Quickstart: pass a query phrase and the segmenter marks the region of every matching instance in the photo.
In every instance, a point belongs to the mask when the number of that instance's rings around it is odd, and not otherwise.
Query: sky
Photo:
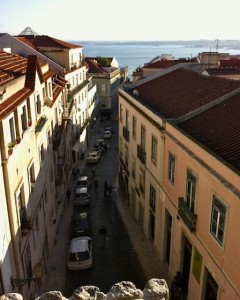
[[[239,16],[240,0],[170,0],[119,0],[45,0],[38,1],[28,0],[2,0],[0,6],[0,33],[8,33],[12,35],[17,35],[27,27],[31,27],[36,32],[40,35],[46,35],[63,40],[98,41],[114,41],[118,40],[122,41],[183,40],[197,40],[202,39],[217,40],[236,40],[240,39],[240,31],[237,25]]]

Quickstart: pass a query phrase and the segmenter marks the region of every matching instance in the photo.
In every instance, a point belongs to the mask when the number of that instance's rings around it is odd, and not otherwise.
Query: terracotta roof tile
[[[22,57],[18,55],[8,53],[0,50],[0,85],[5,83],[26,73],[27,63],[27,59]]]
[[[178,126],[188,134],[201,143],[206,147],[218,155],[218,156],[238,170],[240,170],[240,123],[239,119],[240,109],[240,95],[236,95],[221,103],[196,116],[178,125]]]
[[[139,81],[138,85],[133,88],[130,86],[125,88],[133,95],[137,93],[138,95],[137,99],[145,104],[164,118],[178,118],[197,109],[218,98],[240,87],[240,81],[228,80],[216,77],[203,76],[203,75],[184,69],[180,68],[151,80],[142,83]],[[133,91],[137,89],[137,92]]]
[[[36,50],[35,46],[33,44],[29,39],[24,37],[16,36],[15,38],[24,43],[25,44],[26,44],[32,48]]]
[[[92,74],[95,73],[102,73],[104,74],[109,73],[107,71],[102,68],[101,67],[97,62],[92,59],[90,59],[86,58],[86,62],[88,63],[88,73]]]
[[[82,46],[77,45],[66,42],[63,41],[46,35],[39,35],[35,36],[25,36],[24,38],[18,37],[17,38],[23,42],[31,47],[40,51],[41,48],[52,48],[65,49],[69,49],[82,48]]]

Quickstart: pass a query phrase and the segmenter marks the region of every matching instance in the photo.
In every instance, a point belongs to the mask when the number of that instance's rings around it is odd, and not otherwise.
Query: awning
[[[79,152],[81,150],[81,146],[80,143],[77,142],[74,146],[73,149],[74,151]]]

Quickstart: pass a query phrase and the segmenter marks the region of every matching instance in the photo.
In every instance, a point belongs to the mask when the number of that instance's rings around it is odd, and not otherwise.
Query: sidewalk
[[[140,227],[139,223],[137,223],[126,202],[122,196],[122,192],[120,190],[117,186],[116,193],[116,203],[117,207],[130,238],[144,272],[146,276],[147,280],[154,278],[165,279],[169,285],[170,281],[168,275],[168,269],[166,265],[160,263],[156,256],[156,254],[154,251],[151,240],[146,239]]]

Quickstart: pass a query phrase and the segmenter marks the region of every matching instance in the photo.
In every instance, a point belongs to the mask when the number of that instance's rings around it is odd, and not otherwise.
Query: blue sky
[[[0,11],[0,32],[6,32],[12,35],[17,35],[28,26],[41,35],[47,35],[64,40],[186,40],[209,39],[240,39],[240,31],[237,25],[239,6],[239,0],[230,0],[226,1],[216,0],[174,0],[170,1],[162,0],[150,0],[146,1],[134,0],[123,0],[119,1],[113,0],[43,0],[39,1],[27,0],[5,0],[1,2]]]

